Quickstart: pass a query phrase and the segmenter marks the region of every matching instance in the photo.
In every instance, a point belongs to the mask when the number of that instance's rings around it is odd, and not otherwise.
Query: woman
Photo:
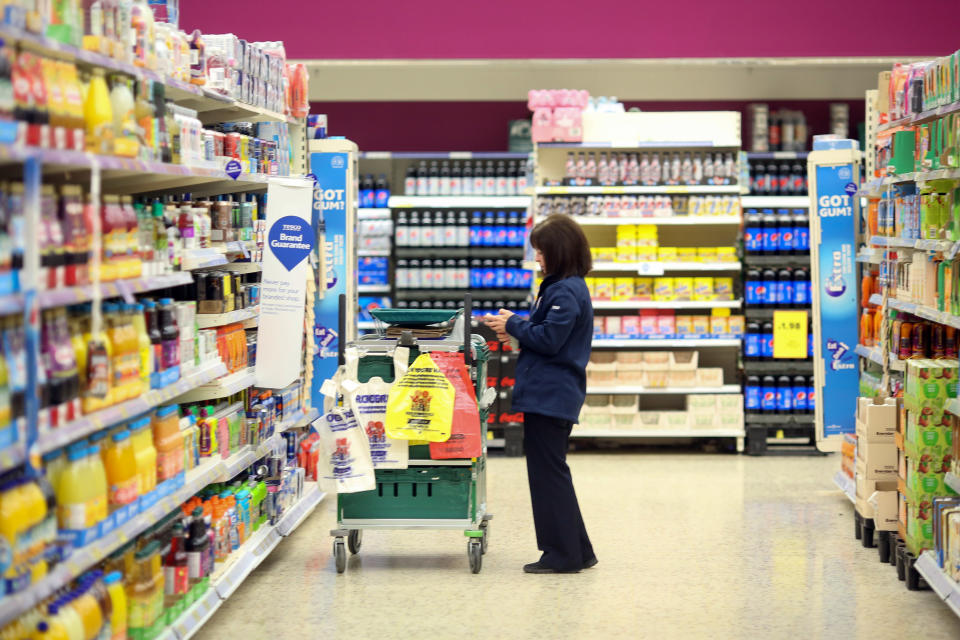
[[[545,275],[528,321],[502,308],[497,316],[487,315],[484,320],[505,342],[511,336],[517,339],[521,348],[517,369],[512,408],[524,412],[524,440],[533,513],[538,547],[543,553],[539,561],[523,566],[526,573],[573,573],[594,566],[597,561],[582,519],[566,457],[571,429],[578,419],[586,391],[586,366],[590,356],[593,328],[593,312],[590,295],[583,278],[593,268],[589,246],[581,227],[568,216],[552,215],[534,227],[530,239],[540,270]]]

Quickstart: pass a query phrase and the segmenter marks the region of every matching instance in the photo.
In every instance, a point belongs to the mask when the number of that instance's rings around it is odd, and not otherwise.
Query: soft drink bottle
[[[639,165],[639,179],[643,185],[650,185],[651,162],[648,154],[645,153],[641,155],[641,159]]]
[[[592,186],[597,184],[597,163],[595,154],[591,153],[587,158],[584,169],[584,186]]]
[[[416,176],[416,172],[413,166],[407,168],[404,184],[404,191],[405,195],[417,195],[416,186],[417,181]]]
[[[579,175],[577,167],[577,162],[574,156],[573,152],[568,152],[565,168],[564,184],[569,185],[576,185],[576,179]]]
[[[597,165],[598,179],[598,183],[605,186],[609,184],[610,175],[606,153],[601,153],[599,161]]]

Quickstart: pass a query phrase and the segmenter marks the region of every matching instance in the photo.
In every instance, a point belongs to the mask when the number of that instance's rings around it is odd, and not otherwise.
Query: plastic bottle
[[[504,211],[497,211],[493,232],[493,246],[500,247],[508,246],[508,222],[507,213]]]
[[[164,369],[168,369],[179,366],[180,362],[179,353],[179,329],[171,298],[164,298],[159,301],[159,322],[161,329],[161,336],[163,348],[163,363]]]
[[[809,271],[805,268],[799,268],[794,270],[793,275],[794,283],[793,294],[793,303],[795,307],[801,308],[810,306],[811,302],[810,278]]]
[[[440,195],[440,173],[438,163],[435,161],[431,161],[427,177],[427,194],[433,196]]]
[[[157,451],[153,443],[152,431],[150,427],[150,417],[142,417],[130,423],[130,439],[133,449],[138,481],[138,489],[139,495],[145,495],[156,488],[157,480]]]
[[[136,125],[134,112],[135,102],[129,79],[118,74],[110,77],[112,87],[110,98],[114,143],[113,154],[129,157],[136,157],[139,152],[139,143],[136,136]]]
[[[74,601],[77,594],[72,592],[57,601],[56,608],[56,619],[63,627],[66,631],[70,640],[85,640],[85,635],[83,621],[74,605]]]
[[[761,326],[761,359],[768,360],[773,358],[773,322],[764,322]]]
[[[105,466],[109,489],[109,504],[112,511],[127,505],[138,498],[138,477],[134,453],[129,431],[124,429],[112,434],[110,443],[105,450]]]
[[[793,215],[793,222],[795,238],[795,252],[799,254],[809,254],[810,247],[809,217],[806,209],[795,209]]]
[[[180,522],[176,522],[173,526],[170,547],[163,564],[164,578],[164,591],[168,608],[189,592],[190,584],[190,578],[188,570],[188,556],[184,528]]]
[[[179,426],[179,412],[177,404],[158,408],[152,419],[152,431],[154,446],[157,452],[157,479],[161,482],[174,477],[183,470],[183,460],[184,450],[183,439]]]
[[[476,179],[472,165],[468,160],[463,163],[461,186],[461,195],[467,196],[475,194],[475,183]]]
[[[777,304],[781,307],[787,307],[792,306],[795,298],[795,285],[792,272],[789,268],[781,268],[777,274]]]
[[[110,618],[111,640],[127,640],[127,620],[128,610],[126,596],[123,584],[123,574],[119,571],[114,571],[103,576],[103,583],[109,596],[111,611]]]
[[[768,375],[762,377],[761,388],[761,403],[760,410],[765,413],[772,413],[776,411],[776,406],[777,384],[774,376]]]
[[[105,155],[112,155],[114,151],[113,116],[110,98],[103,70],[99,68],[95,68],[88,87],[84,104],[84,116],[86,127],[86,142],[87,150],[94,153]]]
[[[781,209],[778,213],[777,219],[778,231],[778,249],[780,254],[785,255],[790,255],[797,251],[795,235],[794,236],[795,227],[793,218],[786,209]]]
[[[777,273],[773,268],[764,269],[761,275],[761,279],[763,283],[763,297],[761,301],[764,307],[773,307],[778,305],[780,301],[778,296],[779,290],[777,278]]]
[[[92,585],[88,580],[81,582],[81,590],[73,601],[72,606],[79,616],[82,622],[85,640],[96,640],[103,623],[103,613],[91,589]]]
[[[814,413],[816,406],[815,380],[812,375],[807,378],[807,396],[806,413]]]
[[[778,376],[777,382],[776,399],[776,407],[778,413],[792,413],[793,409],[793,394],[790,377],[786,375]]]
[[[205,46],[201,34],[199,30],[194,30],[189,38],[190,72],[190,83],[197,85],[202,85],[206,84],[206,55]]]
[[[409,166],[406,171],[404,186],[404,194],[410,196],[417,195],[416,185],[417,186],[416,170],[413,166]]]
[[[375,201],[374,206],[377,208],[387,208],[389,203],[390,191],[389,186],[385,174],[380,174],[375,183]]]
[[[762,216],[754,209],[748,209],[745,216],[744,243],[744,249],[747,254],[755,255],[761,253],[763,249],[762,243],[763,237]]]
[[[747,376],[745,386],[745,411],[748,413],[759,413],[761,410],[761,397],[762,393],[759,376]]]
[[[753,361],[761,359],[761,328],[759,323],[753,321],[747,323],[745,328],[744,347],[744,359]]]

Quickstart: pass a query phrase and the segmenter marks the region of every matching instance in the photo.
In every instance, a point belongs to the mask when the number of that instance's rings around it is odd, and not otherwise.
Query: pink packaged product
[[[657,334],[658,322],[658,316],[654,315],[642,315],[640,318],[640,335],[645,338],[654,336]]]
[[[605,317],[594,317],[594,336],[599,336],[605,334],[605,329],[606,325],[605,321]]]
[[[632,338],[637,337],[641,334],[640,325],[640,316],[624,316],[621,320],[621,332],[626,335],[630,336]]]
[[[659,315],[657,318],[657,335],[673,335],[676,333],[675,320],[674,315]]]
[[[528,92],[528,108],[533,111],[532,128],[532,138],[534,142],[549,142],[553,141],[572,142],[582,141],[582,113],[589,101],[589,93],[584,90],[556,89],[552,90],[532,90]]]

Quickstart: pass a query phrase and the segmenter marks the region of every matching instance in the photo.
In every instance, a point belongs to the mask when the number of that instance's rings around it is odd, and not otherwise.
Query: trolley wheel
[[[346,550],[343,538],[335,538],[333,549],[337,573],[343,574],[346,569]]]
[[[862,535],[862,519],[860,515],[854,511],[854,527],[855,539],[860,540]]]
[[[479,527],[483,534],[481,540],[481,550],[483,554],[486,554],[488,548],[489,540],[489,526],[488,521],[485,520],[480,523]]]
[[[472,573],[476,574],[480,572],[482,567],[482,559],[483,551],[481,542],[471,539],[468,543],[468,556],[470,565],[470,569]]]
[[[906,580],[906,558],[905,560],[906,549],[904,545],[898,545],[896,549],[896,569],[898,578],[901,582]]]
[[[348,535],[347,542],[348,548],[351,554],[358,554],[361,547],[362,539],[362,530],[350,530]]]
[[[889,556],[891,552],[891,539],[890,532],[886,531],[881,531],[877,532],[877,544],[879,559],[881,563],[889,563]]]

